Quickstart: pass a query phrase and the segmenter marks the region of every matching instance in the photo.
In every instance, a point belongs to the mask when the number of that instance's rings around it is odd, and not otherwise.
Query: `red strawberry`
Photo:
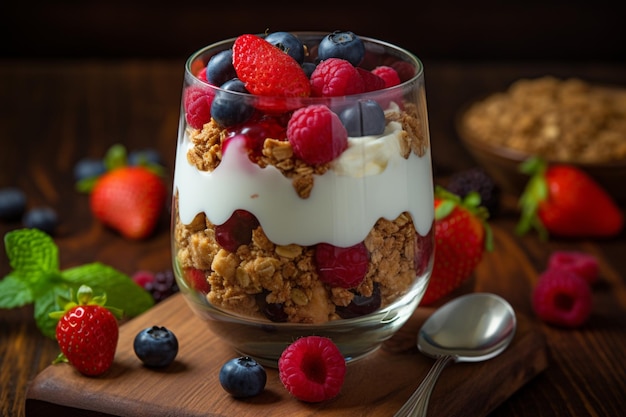
[[[282,50],[257,36],[249,34],[238,36],[233,46],[233,65],[239,79],[244,82],[246,88],[250,93],[261,96],[284,97],[306,97],[310,95],[310,85],[309,80],[298,62]]]
[[[165,205],[167,191],[164,183],[160,177],[143,166],[122,166],[122,167],[109,171],[99,178],[90,195],[90,205],[94,216],[104,224],[119,232],[125,237],[131,239],[142,239],[148,237],[154,230]]]
[[[485,250],[491,250],[492,244],[491,230],[486,221],[489,212],[480,203],[480,198],[477,192],[470,192],[463,200],[458,196],[449,192],[441,187],[437,187],[435,198],[435,252],[433,269],[429,283],[421,304],[426,305],[431,304],[453,291],[469,278],[474,270],[481,260]]]
[[[524,234],[533,227],[538,231],[541,238],[546,239],[551,234],[567,237],[608,237],[616,235],[622,230],[625,217],[610,195],[593,179],[579,168],[566,164],[550,165],[538,158],[531,158],[521,165],[522,171],[532,176],[520,198],[521,216],[517,229],[518,234]]]
[[[81,286],[77,293],[77,303],[66,299],[64,311],[50,313],[51,318],[59,318],[56,329],[56,337],[61,353],[54,362],[68,362],[81,373],[88,376],[98,376],[107,371],[113,363],[119,335],[119,329],[117,320],[113,313],[104,306],[106,296],[93,297],[91,287]]]

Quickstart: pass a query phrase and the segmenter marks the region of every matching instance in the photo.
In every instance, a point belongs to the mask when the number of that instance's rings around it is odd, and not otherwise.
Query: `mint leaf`
[[[44,232],[37,229],[20,229],[6,233],[4,238],[6,251],[9,258],[10,265],[15,271],[19,272],[19,277],[32,281],[37,281],[41,276],[43,272],[58,271],[59,267],[58,249],[51,237]]]
[[[27,283],[22,279],[14,275],[8,274],[4,279],[0,281],[0,308],[9,309],[23,306],[33,302],[33,296]]]
[[[58,310],[55,300],[56,300],[56,291],[52,288],[47,292],[39,296],[34,303],[34,315],[37,326],[45,337],[56,338],[56,326],[59,319],[54,319],[49,316],[49,313]]]
[[[62,277],[64,281],[74,289],[74,293],[82,285],[87,285],[91,287],[95,293],[105,292],[107,299],[107,305],[123,310],[125,316],[129,317],[133,317],[142,313],[154,305],[154,300],[148,292],[134,282],[129,276],[101,263],[96,262],[89,264],[83,265],[62,271]]]

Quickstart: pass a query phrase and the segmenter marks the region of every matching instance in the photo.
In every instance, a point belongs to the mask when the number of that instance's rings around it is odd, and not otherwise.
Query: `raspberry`
[[[196,76],[196,78],[197,78],[202,81],[207,82],[207,69],[206,67],[202,67]]]
[[[320,280],[334,287],[349,288],[357,287],[363,280],[368,271],[369,259],[369,254],[364,244],[362,242],[353,246],[345,248],[339,247],[324,243],[317,244],[315,255],[315,259]]]
[[[211,105],[214,97],[211,91],[206,88],[198,86],[191,86],[185,90],[184,95],[183,103],[185,111],[186,122],[193,128],[197,129],[201,129],[205,123],[209,122],[211,118]]]
[[[248,245],[252,239],[252,231],[258,227],[259,223],[255,216],[244,210],[235,210],[229,219],[224,223],[215,227],[215,236],[217,243],[225,249],[231,252],[236,252],[237,248],[242,245]]]
[[[553,269],[548,269],[541,274],[532,294],[532,305],[536,315],[542,320],[548,323],[560,326],[572,328],[580,326],[585,323],[591,313],[592,303],[592,295],[590,287],[584,279],[575,274],[565,270]]]
[[[319,402],[331,399],[337,396],[341,390],[345,378],[346,366],[345,360],[338,348],[329,338],[318,336],[306,336],[298,339],[286,348],[281,355],[278,362],[279,377],[283,385],[292,395],[302,401],[309,402]]]
[[[401,82],[404,82],[409,80],[415,76],[415,68],[409,63],[405,61],[394,61],[390,66],[397,72]]]
[[[364,84],[364,92],[376,91],[385,88],[385,82],[380,76],[376,75],[371,72],[357,66],[357,70],[361,76],[363,80]]]
[[[311,165],[323,164],[331,161],[341,154],[348,146],[348,138],[346,129],[337,115],[324,105],[313,105],[296,110],[287,125],[287,136],[296,157]]]
[[[346,60],[338,58],[328,58],[317,65],[310,78],[312,96],[325,97],[341,96],[361,93],[365,91],[365,87],[363,79],[355,67]]]
[[[396,70],[389,66],[379,66],[372,70],[373,74],[378,76],[383,79],[385,83],[385,87],[392,87],[400,84],[400,78]]]
[[[574,273],[586,280],[588,284],[594,284],[598,279],[598,264],[597,260],[593,255],[582,252],[574,251],[556,251],[551,254],[548,263],[548,268],[566,270]]]

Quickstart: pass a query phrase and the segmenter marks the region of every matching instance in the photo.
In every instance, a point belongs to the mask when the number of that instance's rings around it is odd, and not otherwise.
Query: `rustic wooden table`
[[[29,206],[50,205],[60,213],[61,224],[54,238],[59,248],[61,269],[98,260],[129,274],[141,268],[161,270],[170,268],[168,215],[163,216],[156,236],[144,242],[129,242],[101,227],[90,215],[86,196],[75,192],[72,170],[75,162],[83,156],[100,157],[113,143],[122,143],[129,149],[156,148],[164,157],[171,183],[182,81],[182,61],[125,61],[121,62],[73,61],[62,62],[2,61],[0,67],[0,186],[18,186],[27,192]],[[536,322],[546,337],[549,350],[549,367],[498,407],[490,416],[619,416],[626,407],[626,233],[609,240],[553,239],[544,243],[532,235],[518,239],[513,231],[517,216],[514,196],[504,195],[502,212],[491,220],[495,233],[496,249],[484,258],[472,279],[455,294],[474,290],[495,292],[507,298],[517,311],[535,321],[530,304],[531,289],[552,250],[575,249],[592,253],[599,259],[601,278],[593,293],[593,313],[587,325],[577,330],[563,330]],[[561,77],[578,76],[590,81],[626,85],[626,64],[521,62],[510,63],[426,62],[426,77],[435,177],[439,181],[454,172],[475,165],[455,136],[453,125],[454,113],[467,101],[486,92],[503,89],[516,79],[550,74]],[[56,357],[58,350],[55,341],[42,337],[35,325],[32,306],[0,311],[0,415],[25,416],[24,404],[29,383]],[[3,243],[0,243],[0,279],[10,271]],[[0,235],[20,227],[20,222],[0,224]]]

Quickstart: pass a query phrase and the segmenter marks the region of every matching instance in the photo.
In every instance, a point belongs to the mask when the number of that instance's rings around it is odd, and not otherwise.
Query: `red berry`
[[[311,95],[321,97],[330,97],[357,94],[361,93],[365,91],[364,81],[355,67],[347,61],[339,58],[328,58],[317,65],[310,78],[311,88]]]
[[[382,78],[385,82],[385,87],[392,87],[400,84],[400,78],[396,70],[389,66],[379,66],[372,70],[372,73]]]
[[[395,61],[390,65],[398,74],[400,81],[404,82],[409,80],[415,76],[415,69],[413,65],[408,62],[404,61]]]
[[[361,76],[363,80],[364,84],[364,92],[376,91],[385,88],[385,82],[380,76],[376,75],[371,72],[357,66],[357,70]]]
[[[295,111],[287,126],[287,137],[292,147],[295,156],[307,163],[313,165],[326,163],[331,161],[341,154],[348,146],[348,136],[345,128],[337,115],[324,105],[312,105]]]
[[[205,274],[202,270],[192,267],[188,267],[183,270],[183,274],[188,283],[191,288],[196,290],[206,295],[210,290],[210,285]]]
[[[209,122],[211,118],[211,106],[214,96],[211,90],[205,87],[197,86],[190,86],[184,91],[183,104],[187,123],[194,129],[201,129],[203,125]]]
[[[295,397],[302,401],[309,402],[319,402],[331,399],[338,395],[343,385],[346,371],[346,363],[339,349],[329,338],[318,336],[306,336],[298,339],[286,348],[281,355],[278,362],[279,378],[287,390]]]
[[[590,315],[592,306],[592,295],[590,287],[584,279],[575,274],[565,270],[553,269],[548,269],[540,275],[539,279],[533,291],[532,300],[533,309],[539,318],[548,323],[560,326],[573,328],[583,325]]]
[[[149,292],[155,279],[155,276],[153,272],[145,270],[141,270],[134,273],[131,278],[135,283],[143,288]]]
[[[587,283],[592,284],[598,280],[598,263],[596,258],[592,255],[587,253],[575,251],[557,251],[552,253],[547,264],[549,269],[558,269],[570,271],[578,275],[587,281]]]
[[[345,248],[339,247],[324,243],[321,243],[316,246],[315,259],[320,280],[334,287],[351,288],[357,287],[363,280],[368,271],[369,261],[369,254],[364,244],[362,242],[353,246]]]
[[[206,82],[208,82],[206,76],[207,69],[206,66],[200,69],[200,70],[196,76],[199,80]]]
[[[258,227],[259,223],[255,216],[244,210],[235,210],[229,219],[224,223],[215,227],[215,235],[217,243],[225,249],[231,252],[236,252],[237,248],[242,245],[246,245],[250,243],[252,238],[252,231]]]
[[[247,148],[249,152],[249,156],[252,161],[256,161],[262,156],[262,152],[265,140],[269,138],[280,140],[286,139],[286,123],[282,121],[279,116],[275,117],[266,114],[243,125],[239,125],[228,130],[227,137],[224,142],[226,142],[231,138],[239,135],[243,135]]]

